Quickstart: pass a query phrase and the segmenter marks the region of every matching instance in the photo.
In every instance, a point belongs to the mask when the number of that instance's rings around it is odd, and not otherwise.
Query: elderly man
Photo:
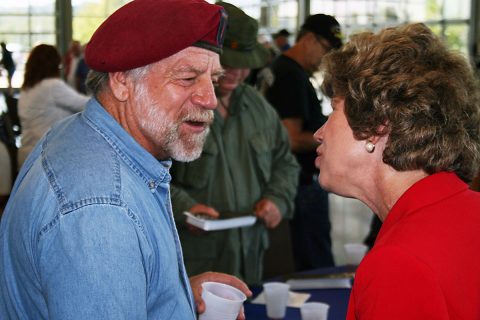
[[[104,22],[94,34],[86,49],[86,61],[93,71],[87,83],[96,96],[87,103],[86,109],[58,124],[39,142],[22,169],[1,223],[0,236],[0,319],[193,319],[206,308],[200,298],[200,284],[204,281],[218,281],[232,284],[251,295],[243,282],[231,276],[209,272],[188,280],[170,206],[169,190],[171,158],[184,161],[192,160],[199,156],[217,103],[212,82],[216,82],[222,73],[218,53],[221,45],[226,15],[221,7],[198,0],[136,0],[119,9]]]
[[[315,90],[310,81],[312,74],[317,71],[323,56],[332,48],[339,48],[342,44],[340,34],[340,25],[334,17],[322,14],[315,14],[307,18],[301,27],[295,45],[286,51],[273,62],[271,66],[274,77],[273,84],[266,91],[266,98],[277,110],[289,134],[292,150],[301,166],[297,196],[295,200],[295,214],[291,223],[292,243],[297,271],[329,266],[334,264],[331,246],[328,194],[320,188],[315,177],[319,174],[314,165],[316,155],[315,150],[318,144],[313,137],[313,133],[326,122],[326,118],[322,113],[321,106]]]

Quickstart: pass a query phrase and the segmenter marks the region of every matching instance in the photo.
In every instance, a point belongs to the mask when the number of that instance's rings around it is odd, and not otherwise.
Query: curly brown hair
[[[367,32],[356,35],[340,50],[333,51],[323,58],[322,67],[324,74],[323,91],[330,98],[337,96],[345,98],[345,114],[355,137],[360,140],[377,135],[388,135],[388,141],[383,154],[383,161],[398,171],[421,169],[430,174],[442,171],[455,172],[463,181],[470,182],[478,169],[480,156],[480,100],[479,85],[472,68],[461,54],[448,50],[444,43],[425,25],[420,23],[385,29],[377,34]]]
[[[53,45],[41,44],[32,49],[26,63],[25,69],[24,82],[21,89],[28,89],[33,87],[41,81],[47,78],[53,78],[60,77],[60,69],[61,57],[58,51]]]

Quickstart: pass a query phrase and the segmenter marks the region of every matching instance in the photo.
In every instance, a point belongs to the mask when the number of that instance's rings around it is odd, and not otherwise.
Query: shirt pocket
[[[272,164],[272,153],[273,143],[270,142],[266,134],[260,132],[253,136],[249,141],[252,151],[254,155],[254,159],[257,170],[264,183],[266,183],[270,180],[271,176]]]
[[[208,138],[203,148],[200,158],[189,163],[183,164],[186,168],[182,176],[183,177],[181,183],[186,187],[195,189],[199,189],[204,188],[207,184],[213,172],[215,165],[218,153],[218,149],[216,145],[213,140]]]

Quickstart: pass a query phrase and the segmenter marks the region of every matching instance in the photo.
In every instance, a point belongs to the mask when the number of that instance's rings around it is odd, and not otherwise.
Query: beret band
[[[156,62],[174,54],[190,46],[197,46],[220,53],[222,46],[227,16],[222,7],[208,3],[202,0],[134,0],[121,7],[106,19],[94,33],[85,50],[85,61],[90,68],[97,71],[106,72],[126,71]]]

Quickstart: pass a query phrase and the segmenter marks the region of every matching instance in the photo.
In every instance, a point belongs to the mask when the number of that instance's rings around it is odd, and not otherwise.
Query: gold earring
[[[373,144],[373,143],[369,141],[369,143],[368,141],[365,145],[365,148],[368,153],[373,153],[373,152],[375,149],[375,144]]]

